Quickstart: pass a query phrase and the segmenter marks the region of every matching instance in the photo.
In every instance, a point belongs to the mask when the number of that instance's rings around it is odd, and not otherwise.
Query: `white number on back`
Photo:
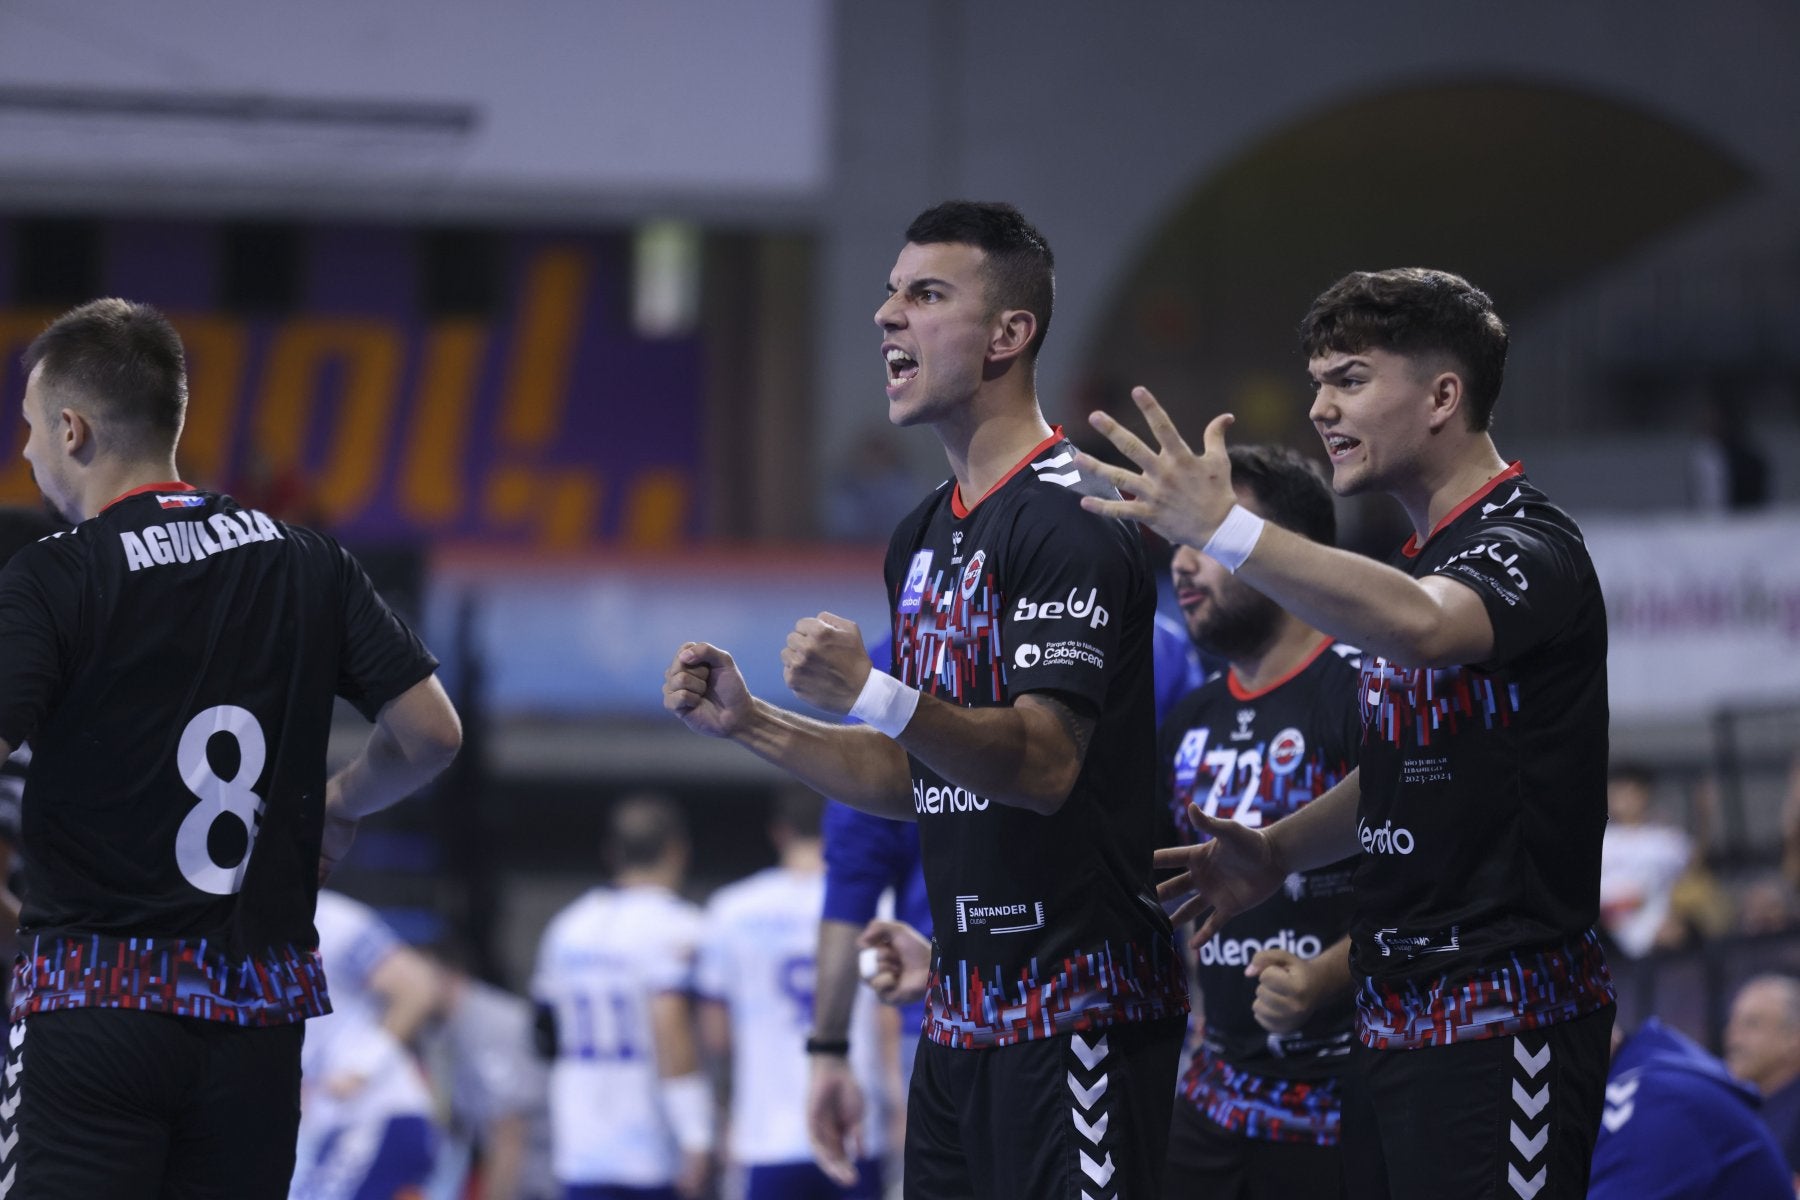
[[[177,863],[185,878],[197,889],[216,895],[232,895],[240,890],[260,826],[265,801],[251,789],[262,772],[266,761],[266,739],[255,717],[244,708],[221,704],[198,713],[184,729],[178,746],[177,765],[185,785],[200,801],[188,814],[178,829],[175,846]],[[213,859],[208,842],[215,823],[227,814],[242,822],[247,836],[242,858],[233,866],[221,866]],[[214,771],[206,755],[209,741],[218,734],[231,735],[239,750],[239,765],[232,779],[222,779]]]

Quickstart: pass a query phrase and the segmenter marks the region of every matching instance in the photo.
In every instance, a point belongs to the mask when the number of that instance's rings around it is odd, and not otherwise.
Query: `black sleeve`
[[[1184,841],[1176,824],[1173,811],[1174,795],[1174,755],[1185,725],[1177,722],[1185,711],[1185,706],[1178,703],[1158,731],[1157,748],[1154,827],[1154,847],[1161,848],[1176,846]]]
[[[0,573],[0,737],[16,749],[37,730],[58,696],[73,641],[73,627],[79,605],[79,592],[73,585],[66,555],[41,544],[25,548]]]
[[[382,600],[361,565],[346,551],[332,542],[331,551],[337,555],[343,607],[343,631],[337,691],[372,722],[385,704],[434,673],[439,663],[407,625]]]
[[[1469,586],[1482,599],[1494,631],[1494,649],[1486,665],[1497,666],[1513,660],[1556,636],[1577,612],[1584,576],[1591,576],[1586,553],[1575,534],[1544,522],[1496,519],[1470,529],[1451,554],[1433,573]]]
[[[1095,712],[1103,707],[1118,658],[1120,633],[1133,585],[1133,561],[1119,523],[1078,509],[1078,495],[1057,491],[1020,511],[1009,546],[1005,583],[1010,593],[1002,620],[1009,698],[1043,690],[1078,699]]]

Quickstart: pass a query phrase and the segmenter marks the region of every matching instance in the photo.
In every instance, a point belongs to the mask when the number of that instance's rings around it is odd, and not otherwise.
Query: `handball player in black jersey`
[[[1204,1035],[1181,1079],[1162,1194],[1168,1200],[1287,1200],[1291,1197],[1336,1198],[1341,1192],[1341,1076],[1350,1051],[1354,1021],[1348,938],[1353,857],[1288,877],[1274,897],[1221,927],[1193,956]],[[1283,610],[1195,548],[1176,546],[1171,566],[1177,596],[1196,646],[1228,667],[1178,702],[1162,725],[1157,743],[1164,845],[1202,840],[1193,813],[1263,829],[1303,809],[1354,770],[1360,737],[1356,708],[1357,653]],[[1231,448],[1233,483],[1240,505],[1273,523],[1326,546],[1337,539],[1333,497],[1316,469],[1291,449],[1258,446]]]
[[[937,1200],[1039,1200],[1158,1196],[1187,1004],[1185,975],[1150,877],[1155,827],[1152,656],[1155,580],[1135,527],[1083,511],[1081,497],[1117,495],[1073,463],[1074,448],[1045,422],[1036,399],[1033,364],[1051,316],[1052,256],[1042,237],[1009,206],[948,202],[912,222],[877,314],[890,420],[934,428],[954,474],[901,523],[890,544],[885,573],[894,644],[891,673],[871,670],[856,626],[828,613],[801,621],[782,652],[787,684],[810,706],[863,725],[810,720],[750,696],[726,651],[700,642],[681,646],[665,678],[665,705],[696,731],[734,739],[823,793],[875,814],[917,821],[936,941],[908,1110],[905,1194]]]
[[[179,481],[174,460],[187,400],[184,353],[175,330],[151,307],[100,299],[56,319],[25,351],[25,456],[47,501],[75,527],[24,548],[0,574],[0,757],[28,741],[34,753],[22,809],[27,875],[0,1120],[0,1190],[27,1200],[68,1197],[275,1200],[286,1195],[295,1155],[303,1019],[330,1011],[312,916],[320,876],[348,849],[358,819],[416,789],[446,765],[460,743],[459,720],[435,677],[436,660],[377,595],[359,565],[331,540]],[[325,757],[335,695],[342,695],[376,725],[364,749],[328,780]]]
[[[1143,473],[1077,460],[1137,496],[1133,502],[1084,500],[1095,512],[1142,520],[1173,541],[1196,545],[1308,624],[1363,648],[1358,704],[1362,739],[1357,772],[1303,811],[1265,831],[1205,818],[1206,846],[1158,851],[1158,863],[1184,872],[1162,885],[1168,898],[1192,892],[1176,919],[1205,914],[1198,941],[1278,889],[1286,875],[1357,853],[1351,962],[1357,978],[1358,1035],[1346,1081],[1342,1140],[1350,1195],[1404,1200],[1477,1195],[1539,1200],[1584,1197],[1599,1120],[1613,1011],[1613,986],[1595,932],[1608,748],[1605,608],[1578,526],[1496,450],[1488,426],[1502,380],[1508,335],[1485,293],[1450,273],[1413,268],[1347,275],[1318,298],[1300,328],[1316,395],[1311,411],[1341,495],[1382,490],[1401,502],[1415,533],[1386,565],[1306,541],[1236,505],[1224,439],[1230,415],[1214,418],[1195,454],[1144,389],[1133,393],[1161,448],[1155,451],[1101,414],[1093,420]]]

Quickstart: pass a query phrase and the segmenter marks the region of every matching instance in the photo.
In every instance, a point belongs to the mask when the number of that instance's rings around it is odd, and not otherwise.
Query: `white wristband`
[[[1234,573],[1242,566],[1253,550],[1265,526],[1265,520],[1240,505],[1235,504],[1201,551]]]
[[[711,1088],[703,1073],[696,1072],[684,1076],[662,1079],[661,1086],[663,1111],[678,1147],[685,1153],[702,1154],[709,1152],[714,1144]]]
[[[873,668],[848,714],[891,738],[898,738],[914,714],[921,694],[918,690],[907,686],[883,671]]]

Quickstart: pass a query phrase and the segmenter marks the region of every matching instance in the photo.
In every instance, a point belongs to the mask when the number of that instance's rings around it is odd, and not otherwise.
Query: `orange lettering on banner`
[[[621,532],[625,543],[639,547],[669,547],[680,541],[690,499],[686,473],[675,469],[655,469],[640,473],[633,481],[625,501]]]
[[[546,446],[560,429],[592,265],[587,253],[578,249],[563,247],[542,250],[527,268],[514,331],[512,352],[506,372],[500,431],[506,443],[523,449]]]
[[[301,457],[311,412],[320,399],[318,392],[325,365],[335,360],[341,363],[345,380],[335,410],[324,463],[310,478],[320,511],[331,521],[353,520],[374,496],[381,481],[392,427],[402,359],[402,342],[393,330],[375,321],[301,317],[281,327],[265,363],[261,403],[256,418],[256,447],[270,468],[279,472],[302,467]]]
[[[488,474],[483,504],[484,522],[497,532],[507,526],[521,524],[533,509],[538,489],[538,478],[530,469],[513,466],[497,466]]]
[[[236,319],[211,315],[192,314],[170,318],[185,344],[189,381],[189,405],[179,448],[179,466],[183,477],[200,486],[219,490],[233,486],[228,456],[233,435],[242,413],[242,389],[247,351],[244,324]]]
[[[9,435],[0,441],[0,452],[5,455],[0,464],[0,503],[36,507],[43,502],[22,454],[28,431],[21,415],[24,379],[16,370],[18,359],[28,345],[58,314],[52,310],[17,309],[0,311],[0,362],[9,369],[0,370],[0,380],[18,379],[17,390],[0,397],[0,427]]]
[[[600,478],[585,470],[571,470],[557,473],[543,483],[537,542],[546,549],[579,549],[594,537],[600,511],[602,490]]]
[[[476,389],[488,343],[488,326],[476,320],[458,319],[435,323],[426,338],[417,393],[400,470],[399,502],[407,518],[425,525],[449,523],[461,513],[467,488],[466,461]]]
[[[602,492],[598,477],[585,470],[556,470],[531,462],[537,452],[551,447],[562,426],[592,267],[590,256],[582,249],[565,246],[542,249],[527,267],[505,375],[498,428],[501,443],[525,454],[493,468],[486,483],[483,512],[491,525],[528,524],[538,545],[561,548],[581,545],[594,536]]]

